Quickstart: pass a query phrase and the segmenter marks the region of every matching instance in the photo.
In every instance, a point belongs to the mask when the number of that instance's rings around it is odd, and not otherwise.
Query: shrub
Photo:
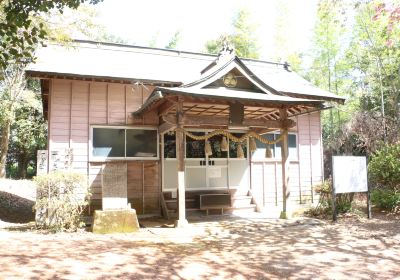
[[[35,177],[34,180],[37,186],[37,196],[36,203],[34,207],[36,211],[36,222],[38,227],[48,229],[55,231],[76,231],[81,225],[81,215],[88,202],[89,193],[87,191],[87,185],[84,175],[70,172],[61,172],[57,171],[41,176]]]
[[[371,193],[371,202],[376,206],[381,209],[399,212],[400,210],[400,192],[390,189],[373,189]]]
[[[314,216],[327,215],[332,214],[332,182],[331,178],[330,178],[319,184],[314,186],[314,190],[319,196],[319,202],[317,206],[310,209],[308,212],[309,215]],[[346,193],[344,194],[336,194],[336,208],[338,213],[344,213],[349,212],[352,208],[353,194]]]
[[[375,187],[393,190],[400,190],[400,143],[397,144],[387,145],[378,150],[373,154],[371,159],[368,165],[369,179],[371,185]]]

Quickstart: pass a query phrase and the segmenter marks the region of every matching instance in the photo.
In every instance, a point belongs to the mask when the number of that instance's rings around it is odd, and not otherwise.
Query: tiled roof
[[[70,46],[63,46],[49,43],[47,47],[40,48],[37,52],[37,59],[35,63],[30,65],[27,70],[28,75],[40,76],[45,75],[112,79],[130,81],[140,81],[179,84],[184,84],[201,78],[201,71],[217,58],[213,55],[187,52],[174,50],[160,49],[86,41],[76,41]],[[294,72],[285,69],[283,64],[267,62],[259,60],[241,59],[244,64],[260,79],[266,84],[279,92],[288,93],[295,97],[332,100],[341,102],[345,99],[327,91],[317,88]]]

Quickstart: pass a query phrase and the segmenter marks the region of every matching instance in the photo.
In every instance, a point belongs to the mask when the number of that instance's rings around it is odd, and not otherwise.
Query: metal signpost
[[[344,193],[367,192],[367,206],[368,218],[371,218],[371,210],[370,195],[367,178],[367,172],[366,157],[352,156],[333,156],[332,159],[333,176],[332,191],[332,203],[333,221],[336,221],[337,217],[336,206],[336,194],[340,193]]]

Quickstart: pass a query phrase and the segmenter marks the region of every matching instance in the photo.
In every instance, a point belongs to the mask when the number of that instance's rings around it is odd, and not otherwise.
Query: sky
[[[155,39],[156,47],[165,47],[176,32],[180,30],[180,39],[176,49],[187,51],[204,52],[206,41],[217,38],[222,34],[229,34],[232,30],[232,21],[236,13],[243,8],[247,9],[250,13],[251,21],[256,27],[256,35],[260,48],[260,58],[269,59],[295,51],[300,52],[305,50],[309,47],[316,15],[317,0],[203,0],[199,1],[187,0],[171,0],[167,1],[155,0],[138,1],[134,0],[106,0],[94,7],[98,13],[97,23],[104,25],[109,33],[123,38],[136,45],[148,46],[151,41]],[[276,48],[277,34],[286,39],[288,43],[285,52]]]

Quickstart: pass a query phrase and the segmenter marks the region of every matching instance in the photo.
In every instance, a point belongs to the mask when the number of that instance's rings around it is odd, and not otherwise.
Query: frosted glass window
[[[289,154],[289,158],[296,159],[297,157],[297,139],[295,134],[288,134],[288,142]],[[281,142],[279,142],[275,144],[275,157],[277,158],[281,158]],[[280,136],[280,134],[275,134],[275,139],[279,138]]]
[[[288,134],[288,142],[289,154],[289,158],[293,159],[297,159],[298,158],[297,151],[297,138],[295,134]],[[255,159],[263,159],[265,158],[266,148],[265,150],[266,145],[256,140],[257,150],[252,154],[252,158]],[[272,156],[274,158],[280,159],[281,157],[281,142],[277,142],[276,144],[272,145],[267,145],[269,146],[271,150]],[[280,133],[271,134],[267,134],[263,135],[263,137],[270,141],[278,139],[280,137]]]
[[[254,159],[265,159],[266,151],[266,146],[269,146],[271,150],[272,156],[273,158],[275,154],[274,149],[274,145],[266,145],[256,139],[256,147],[257,147],[256,151],[253,152],[252,157]],[[265,134],[261,136],[269,141],[273,141],[274,139],[274,134]]]
[[[121,127],[93,127],[92,134],[92,156],[95,158],[127,158],[158,158],[158,133],[156,129],[129,128]]]
[[[125,157],[125,129],[96,128],[93,128],[93,156],[98,157]]]
[[[157,130],[130,129],[126,129],[126,157],[157,157]]]

